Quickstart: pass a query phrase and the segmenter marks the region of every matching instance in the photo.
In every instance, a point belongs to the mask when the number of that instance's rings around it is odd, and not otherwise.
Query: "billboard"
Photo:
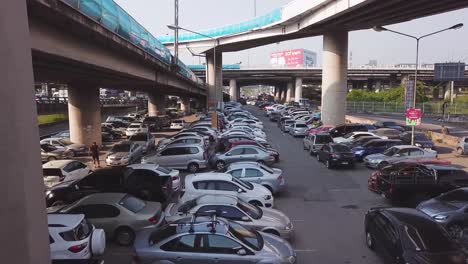
[[[292,50],[282,51],[271,53],[270,56],[270,64],[274,66],[290,67],[305,66],[316,66],[316,53],[308,50],[302,49],[296,49]]]
[[[463,80],[464,78],[465,67],[465,63],[436,63],[434,67],[434,80],[439,81],[452,81]]]

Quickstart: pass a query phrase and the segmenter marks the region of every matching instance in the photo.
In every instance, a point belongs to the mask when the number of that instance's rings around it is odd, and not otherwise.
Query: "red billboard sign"
[[[274,65],[283,66],[293,67],[304,64],[303,63],[303,50],[301,49],[295,49],[293,50],[283,51],[272,53],[270,56],[271,63]]]
[[[409,108],[406,111],[406,116],[407,118],[412,120],[416,120],[421,118],[421,109]]]

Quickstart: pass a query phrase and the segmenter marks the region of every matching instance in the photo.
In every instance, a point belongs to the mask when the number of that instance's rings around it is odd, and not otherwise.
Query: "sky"
[[[449,31],[421,40],[420,49],[420,63],[450,62],[468,62],[468,8],[460,10],[393,25],[388,25],[387,28],[418,36],[452,26],[458,23],[465,23],[464,28],[454,31]],[[257,15],[261,15],[286,4],[292,0],[196,0],[179,0],[179,25],[196,31],[240,22],[254,17],[254,2],[256,2]],[[385,66],[400,63],[415,63],[415,40],[387,32],[376,32],[372,30],[362,30],[349,32],[349,51],[352,55],[349,63],[356,66],[365,65],[371,60],[377,60],[379,65]],[[114,0],[155,36],[173,34],[166,25],[174,23],[174,0]],[[242,62],[242,67],[254,67],[267,66],[269,62],[269,56],[271,52],[300,48],[304,48],[316,52],[318,56],[318,63],[321,64],[322,46],[322,37],[318,36],[272,44],[238,52],[223,53],[223,63],[228,64]],[[180,57],[185,64],[197,64],[203,62],[203,58],[193,57],[185,50],[179,50]]]

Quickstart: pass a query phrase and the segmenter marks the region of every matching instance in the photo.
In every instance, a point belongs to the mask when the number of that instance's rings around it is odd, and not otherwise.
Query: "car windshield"
[[[146,202],[139,199],[135,197],[130,195],[126,195],[120,200],[119,205],[120,205],[129,210],[133,212],[133,213],[137,213],[146,207]]]
[[[333,142],[333,138],[332,140],[331,136],[327,135],[316,135],[316,139],[315,143],[318,144],[324,144],[328,143]]]
[[[59,139],[61,140],[57,140],[62,144],[65,145],[69,145],[74,144],[68,139]]]
[[[247,182],[240,180],[235,177],[232,177],[232,181],[236,183],[249,190],[253,190],[254,186],[249,182]]]
[[[270,168],[262,164],[260,164],[260,167],[264,170],[271,174],[275,172]]]
[[[450,202],[453,201],[468,202],[468,192],[462,189],[458,189],[450,192],[448,192],[438,197],[439,200],[444,201]]]
[[[140,128],[140,125],[131,125],[127,128]]]
[[[138,135],[134,135],[129,138],[130,141],[147,141],[147,135],[145,134],[136,134]]]
[[[342,145],[334,145],[333,148],[334,152],[338,153],[342,153],[351,152],[350,148],[346,146]]]
[[[305,124],[296,124],[296,128],[305,128],[308,126]]]
[[[450,238],[448,236],[444,230],[435,223],[430,223],[427,221],[425,223],[418,225],[418,228],[409,225],[405,225],[404,229],[407,236],[416,251],[424,251],[434,253],[446,252],[451,251],[457,250],[457,248]]]
[[[57,150],[57,148],[51,145],[47,144],[42,144],[41,147],[45,152],[50,152],[56,150]]]
[[[251,217],[254,219],[259,219],[262,217],[263,213],[262,209],[257,206],[253,205],[249,203],[244,202],[240,200],[238,200],[238,202],[237,206]]]
[[[390,148],[386,150],[386,152],[385,150],[383,154],[387,156],[392,156],[399,150],[396,148]]]
[[[258,251],[262,249],[264,244],[263,237],[256,231],[252,231],[246,228],[241,225],[234,222],[230,222],[229,225],[229,232],[235,237],[244,243],[248,245],[254,249]]]
[[[129,152],[130,148],[130,144],[118,144],[114,145],[110,151],[111,153],[114,152],[114,153],[117,152]]]

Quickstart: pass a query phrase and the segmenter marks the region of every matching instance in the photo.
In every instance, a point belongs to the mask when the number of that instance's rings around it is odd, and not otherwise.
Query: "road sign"
[[[422,114],[421,109],[409,108],[407,108],[406,113],[406,125],[409,126],[419,126],[421,122],[421,118]]]
[[[414,80],[408,80],[410,79],[406,80],[405,93],[405,104],[406,108],[410,108],[413,107],[414,99]]]
[[[464,75],[466,66],[465,63],[436,63],[434,67],[434,80],[437,81],[453,81],[462,80],[466,79]]]

